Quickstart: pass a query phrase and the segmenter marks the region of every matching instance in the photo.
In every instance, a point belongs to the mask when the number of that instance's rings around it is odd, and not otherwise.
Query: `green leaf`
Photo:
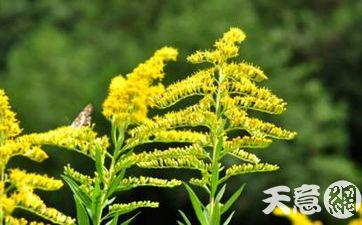
[[[96,180],[95,185],[92,196],[92,208],[93,222],[94,224],[98,224],[101,216],[102,204],[102,192],[100,186],[100,180],[97,176]]]
[[[219,164],[217,163],[216,162],[213,166],[212,170],[211,181],[211,193],[213,197],[215,193],[216,193],[218,185],[219,179],[219,170],[223,168],[219,168]],[[219,138],[217,144],[216,149],[213,151],[217,151],[216,152],[217,157],[219,155],[221,150],[222,150],[222,145],[223,141],[222,138]]]
[[[230,222],[235,212],[236,211],[233,211],[228,218],[227,218],[223,224],[224,225],[228,225]]]
[[[203,213],[203,206],[201,202],[198,198],[197,196],[191,188],[186,184],[184,184],[188,193],[194,210],[199,221],[202,225],[207,225],[206,218]]]
[[[111,183],[110,187],[109,188],[106,197],[107,195],[107,198],[112,195],[117,188],[121,180],[124,178],[125,170],[122,170]]]
[[[96,147],[95,152],[95,162],[96,170],[98,174],[98,176],[102,179],[100,180],[104,181],[103,162],[103,159],[100,148],[98,147]]]
[[[223,206],[221,210],[221,214],[224,214],[234,203],[239,197],[241,194],[245,186],[245,184],[243,184],[230,198]]]
[[[221,211],[220,207],[220,203],[216,202],[213,209],[210,224],[215,225],[220,225],[220,218],[221,216],[220,209]]]
[[[184,221],[186,224],[187,225],[192,225],[188,218],[187,217],[183,212],[184,211],[178,210],[184,220]],[[179,223],[184,224],[182,223],[178,221]]]
[[[76,205],[77,221],[78,225],[89,225],[89,218],[85,208],[84,207],[80,199],[75,195],[74,196],[75,203]]]
[[[90,197],[82,190],[80,188],[76,182],[71,178],[65,175],[61,175],[61,176],[63,179],[68,185],[72,191],[75,196],[79,198],[83,204],[84,206],[85,204],[86,208],[91,208],[92,202]]]
[[[129,219],[120,224],[121,225],[127,225],[131,223],[140,213],[138,213]]]
[[[118,221],[118,219],[119,215],[117,214],[115,215],[114,215],[112,219],[105,224],[107,225],[117,225]]]
[[[220,202],[225,192],[226,188],[226,184],[225,183],[218,193],[216,197],[216,202]]]

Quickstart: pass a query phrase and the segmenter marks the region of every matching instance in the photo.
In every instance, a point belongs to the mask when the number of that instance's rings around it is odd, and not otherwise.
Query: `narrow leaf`
[[[221,216],[220,209],[221,211],[220,207],[220,203],[216,202],[213,209],[212,215],[211,219],[212,217],[211,223],[209,224],[216,225],[220,225],[220,218]]]
[[[84,207],[80,199],[75,194],[74,197],[75,202],[76,206],[77,220],[78,225],[89,225],[89,218],[85,208]]]
[[[225,192],[226,188],[226,184],[225,183],[218,193],[216,197],[216,202],[220,202]]]
[[[101,151],[99,147],[96,147],[95,152],[95,162],[96,170],[98,174],[99,178],[100,177],[102,181],[104,180],[103,165],[103,161]]]
[[[129,219],[120,224],[121,225],[128,225],[141,213],[138,213]]]
[[[97,176],[96,180],[95,185],[92,196],[92,212],[94,224],[98,224],[99,221],[101,216],[100,213],[102,206],[102,192],[100,186],[100,180]]]
[[[85,192],[81,190],[76,182],[71,178],[65,175],[62,175],[63,180],[66,182],[74,194],[74,195],[78,197],[87,208],[90,208],[92,204],[92,202],[90,198]]]
[[[221,212],[221,214],[224,214],[234,203],[239,197],[241,194],[245,186],[245,184],[243,184],[230,198],[223,206]]]
[[[223,224],[224,225],[228,225],[230,222],[235,212],[236,211],[233,211],[228,218],[227,218]]]
[[[193,207],[197,217],[199,221],[202,225],[206,225],[206,219],[203,213],[203,209],[202,208],[203,206],[201,202],[198,198],[197,196],[191,188],[186,184],[184,184],[188,193]]]
[[[179,210],[179,212],[184,220],[184,221],[186,224],[187,225],[192,225],[188,218],[187,217],[183,212],[184,211]],[[183,224],[182,222],[181,224]]]
[[[122,170],[116,177],[112,182],[109,188],[106,197],[107,195],[107,198],[112,195],[118,186],[121,180],[124,178],[125,170]]]

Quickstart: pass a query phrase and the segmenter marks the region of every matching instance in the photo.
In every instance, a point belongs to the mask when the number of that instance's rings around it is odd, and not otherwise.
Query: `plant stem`
[[[3,225],[4,223],[4,217],[3,202],[3,198],[6,192],[5,191],[5,167],[4,165],[0,165],[1,166],[0,171],[1,175],[0,173],[1,179],[1,186],[3,187],[0,187],[0,225]]]
[[[111,133],[112,141],[114,146],[114,150],[111,158],[111,162],[109,165],[108,174],[107,172],[108,176],[104,181],[103,188],[101,196],[101,205],[100,209],[98,213],[98,217],[99,219],[95,225],[100,225],[102,220],[102,216],[105,204],[108,199],[108,197],[112,195],[112,193],[108,193],[110,187],[113,182],[115,177],[116,177],[115,165],[120,153],[121,153],[121,146],[123,145],[125,133],[125,128],[127,125],[125,124],[119,128],[112,124],[112,129]]]
[[[215,202],[215,198],[217,191],[219,183],[219,170],[220,172],[219,164],[219,160],[223,145],[223,138],[224,126],[222,122],[218,127],[214,127],[211,131],[213,141],[212,160],[211,164],[212,164],[211,186],[210,189],[211,191],[209,197],[209,208],[210,206],[209,221],[210,225],[220,225],[215,221],[213,221],[213,214],[215,213],[216,207],[217,202]],[[223,81],[224,78],[222,72],[221,68],[218,68],[218,88],[216,96],[215,109],[216,116],[218,121],[222,121],[221,104],[222,90],[220,89],[220,85]],[[217,221],[220,221],[220,218],[216,218]]]

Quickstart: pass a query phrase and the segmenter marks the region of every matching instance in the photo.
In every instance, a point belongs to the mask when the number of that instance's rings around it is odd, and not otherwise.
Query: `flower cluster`
[[[6,139],[8,139],[14,137],[20,134],[21,130],[18,122],[13,111],[11,111],[10,106],[8,100],[8,98],[5,93],[4,90],[0,90],[0,140],[2,144]]]
[[[109,141],[106,136],[98,137],[96,132],[89,126],[76,127],[70,126],[64,126],[42,133],[36,133],[22,136],[20,141],[25,141],[30,143],[37,144],[57,146],[63,148],[80,152],[81,153],[92,158],[96,157],[95,156],[95,151],[97,148],[104,151],[109,147]]]
[[[178,52],[175,48],[165,47],[157,50],[153,56],[124,77],[120,75],[113,78],[110,84],[108,96],[103,103],[102,113],[111,123],[110,137],[99,137],[90,121],[91,106],[87,107],[70,126],[63,126],[50,131],[19,136],[21,130],[4,92],[0,90],[0,220],[13,225],[42,224],[11,216],[16,208],[26,210],[56,224],[75,224],[74,220],[53,208],[47,207],[34,190],[38,189],[50,191],[59,189],[63,184],[60,180],[18,169],[5,170],[10,157],[21,155],[38,162],[47,158],[47,154],[40,147],[44,145],[56,146],[78,152],[90,158],[94,163],[95,170],[88,174],[82,174],[69,165],[65,167],[63,178],[72,191],[76,205],[78,224],[106,224],[129,224],[135,216],[123,222],[119,222],[119,216],[144,207],[156,208],[160,203],[151,201],[137,201],[126,203],[114,203],[116,194],[139,187],[148,186],[171,188],[180,185],[181,181],[142,176],[136,177],[128,175],[128,169],[133,166],[144,168],[160,168],[187,169],[196,171],[200,176],[190,178],[189,183],[204,188],[210,200],[204,205],[190,186],[185,184],[198,220],[201,225],[229,224],[233,213],[228,216],[225,222],[220,221],[222,217],[241,194],[243,186],[227,201],[223,201],[227,181],[230,177],[250,173],[273,171],[279,169],[277,165],[262,162],[252,149],[269,147],[273,139],[293,139],[297,133],[280,128],[273,124],[251,116],[253,110],[271,114],[282,114],[286,109],[286,102],[267,88],[259,87],[258,83],[268,78],[259,67],[246,62],[236,62],[232,59],[238,56],[240,43],[246,38],[244,32],[237,28],[232,28],[214,43],[214,49],[203,51],[198,51],[187,58],[190,63],[209,63],[210,67],[199,70],[185,79],[170,85],[166,88],[160,83],[164,75],[164,68],[167,61],[176,60]],[[197,103],[180,110],[160,114],[150,119],[146,116],[151,107],[162,109],[171,107],[183,100],[195,96],[200,99]],[[139,146],[155,142],[181,144],[164,150],[158,150],[135,153],[134,149]],[[298,215],[289,218],[299,225],[320,225],[317,223],[311,223],[304,217]],[[185,214],[181,212],[185,223],[178,221],[178,225],[191,224]]]
[[[235,44],[241,43],[247,36],[240,29],[236,28],[232,28],[222,36],[223,37],[216,41],[214,45],[215,50],[209,51],[198,51],[187,58],[189,62],[195,63],[199,63],[208,62],[212,63],[216,65],[223,64],[227,59],[236,57],[238,55],[239,47]]]
[[[184,146],[176,151],[173,147],[162,152],[158,150],[139,160],[137,165],[144,168],[167,168],[192,169],[200,172],[202,178],[191,178],[190,183],[197,186],[201,186],[209,195],[210,202],[204,206],[199,200],[195,200],[195,193],[187,186],[194,208],[199,220],[202,225],[219,224],[221,215],[228,210],[223,208],[220,197],[216,199],[216,195],[222,196],[223,188],[219,188],[232,176],[258,172],[265,172],[277,170],[279,166],[262,162],[254,153],[247,151],[247,149],[264,148],[271,144],[272,139],[293,139],[297,133],[280,128],[271,123],[252,117],[250,111],[258,111],[273,114],[280,114],[286,110],[286,103],[267,88],[259,87],[258,83],[267,79],[263,71],[258,67],[246,62],[236,62],[232,59],[238,56],[239,44],[246,38],[244,32],[237,28],[232,28],[216,41],[212,50],[200,51],[190,55],[187,60],[192,63],[211,63],[210,67],[198,71],[185,79],[170,85],[161,93],[151,98],[152,103],[160,109],[171,107],[185,99],[195,96],[201,99],[198,103],[177,111],[173,111],[146,121],[129,132],[132,136],[128,140],[128,146],[153,142],[180,143]],[[238,159],[232,163],[224,163],[229,157]],[[230,135],[231,131],[239,136],[235,137]],[[198,146],[201,151],[195,151],[195,146]],[[189,143],[192,147],[184,145]],[[199,208],[203,209],[201,214]]]
[[[149,166],[156,167],[158,161],[159,167],[166,168],[168,163],[173,168],[178,162],[180,167],[190,164],[203,165],[200,161],[206,160],[205,165],[218,162],[225,156],[229,155],[246,162],[229,168],[216,166],[218,168],[225,171],[225,176],[222,181],[234,175],[255,172],[259,172],[277,170],[278,166],[264,163],[260,163],[260,159],[254,154],[246,151],[247,148],[265,148],[271,144],[272,138],[283,139],[291,139],[295,137],[296,133],[281,128],[273,124],[249,116],[249,111],[254,110],[274,114],[279,114],[285,111],[286,103],[266,88],[258,87],[256,83],[268,79],[261,69],[245,62],[240,63],[228,61],[237,56],[239,48],[237,44],[245,40],[245,35],[239,28],[232,28],[213,44],[216,49],[208,51],[198,51],[188,57],[188,61],[195,63],[212,62],[212,67],[201,70],[183,80],[170,85],[159,95],[151,98],[155,105],[160,108],[170,107],[183,99],[193,96],[202,96],[201,102],[182,110],[168,113],[162,116],[157,116],[152,120],[146,122],[130,131],[131,137],[128,141],[131,146],[135,143],[164,142],[181,142],[198,144],[205,149],[204,155],[191,155],[189,164],[185,162],[185,155],[180,157],[176,154],[170,155],[171,149],[163,152],[170,158],[159,158],[159,153],[155,152],[155,160],[139,163],[143,167]],[[229,139],[228,132],[233,130],[245,130],[249,135]],[[208,128],[210,132],[200,132],[188,128],[202,126]],[[204,180],[211,179],[212,170],[202,174]],[[219,148],[215,159],[209,156],[215,156],[216,147]]]
[[[119,126],[125,122],[134,123],[140,122],[146,119],[148,108],[152,103],[149,99],[149,97],[154,96],[162,92],[164,88],[160,83],[156,85],[152,83],[163,78],[164,74],[163,70],[166,61],[172,60],[176,60],[177,54],[177,50],[170,47],[165,47],[156,51],[152,57],[145,62],[141,64],[130,73],[126,75],[126,78],[120,75],[112,79],[109,89],[109,94],[103,105],[103,113],[106,118],[112,121]]]
[[[113,203],[115,195],[138,187],[149,186],[169,188],[181,185],[181,181],[174,179],[169,180],[160,178],[143,176],[137,177],[126,175],[126,170],[149,157],[147,153],[133,154],[133,148],[143,143],[139,140],[130,140],[128,133],[130,126],[135,127],[139,124],[147,123],[147,110],[155,104],[150,98],[165,91],[161,84],[153,84],[163,79],[165,62],[176,59],[177,51],[169,46],[156,51],[152,57],[137,67],[125,77],[119,75],[112,79],[109,89],[109,93],[103,104],[103,114],[111,123],[110,141],[113,145],[108,144],[108,137],[98,137],[89,121],[86,125],[61,127],[52,131],[25,137],[35,143],[39,142],[73,150],[89,156],[94,162],[96,170],[89,174],[83,174],[75,170],[69,165],[65,167],[63,177],[73,192],[78,214],[86,215],[80,220],[87,221],[92,220],[92,224],[110,223],[115,224],[119,223],[119,216],[131,212],[140,208],[149,207],[153,208],[158,207],[158,203],[149,201],[137,201],[126,203]],[[154,135],[159,139],[169,139],[176,135],[189,137],[190,134],[175,134],[175,132],[161,132]],[[196,134],[192,139],[199,139],[204,138]],[[121,224],[130,223],[133,217]],[[86,117],[87,123],[91,117]]]
[[[279,208],[277,208],[273,211],[274,215],[278,216],[287,217],[292,223],[292,225],[323,225],[321,221],[312,221],[305,215],[298,212],[293,212],[293,210],[291,210],[291,213],[287,214],[285,214],[283,210]]]
[[[1,138],[0,147],[0,171],[1,175],[0,186],[0,221],[9,224],[19,225],[32,224],[44,224],[35,221],[29,222],[23,218],[16,218],[12,215],[15,209],[21,209],[35,214],[56,224],[75,224],[74,220],[55,209],[47,207],[40,197],[34,193],[34,189],[39,189],[49,191],[57,190],[63,186],[63,182],[47,176],[33,173],[27,173],[26,171],[18,169],[12,169],[6,170],[7,164],[11,157],[20,155],[35,161],[40,162],[48,157],[46,153],[41,149],[42,142],[34,142],[27,137],[37,134],[18,136],[20,132],[19,124],[15,117],[15,113],[11,111],[8,101],[8,99],[3,90],[0,90],[0,134]]]

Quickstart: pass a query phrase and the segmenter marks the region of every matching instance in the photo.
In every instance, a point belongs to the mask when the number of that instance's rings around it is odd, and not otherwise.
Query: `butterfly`
[[[91,123],[91,114],[93,110],[93,106],[90,104],[88,104],[78,115],[72,123],[71,125],[72,127],[76,127],[89,126]]]

